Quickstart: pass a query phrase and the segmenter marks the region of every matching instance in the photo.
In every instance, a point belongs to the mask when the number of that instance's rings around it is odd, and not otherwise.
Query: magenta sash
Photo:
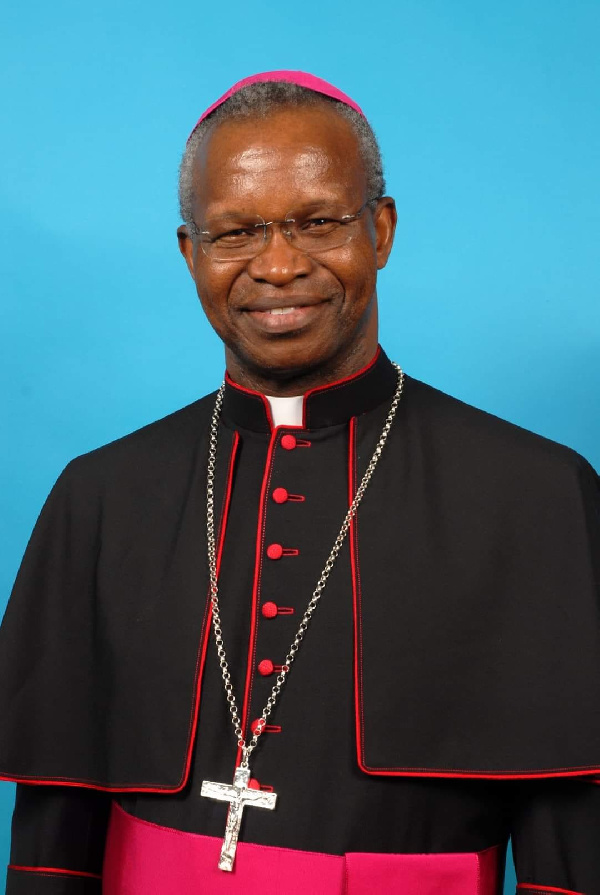
[[[401,855],[372,853],[351,853],[339,856],[238,842],[235,867],[232,873],[220,871],[217,866],[221,845],[220,839],[159,826],[134,817],[113,803],[103,871],[103,895],[221,895],[225,893],[259,892],[263,895],[372,895],[378,893],[405,895],[500,895],[504,848],[499,846],[475,853]]]

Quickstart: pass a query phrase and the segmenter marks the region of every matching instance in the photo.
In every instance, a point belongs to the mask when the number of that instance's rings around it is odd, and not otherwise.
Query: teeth
[[[288,307],[286,308],[274,308],[269,310],[270,315],[285,315],[291,313],[297,309],[294,307]]]

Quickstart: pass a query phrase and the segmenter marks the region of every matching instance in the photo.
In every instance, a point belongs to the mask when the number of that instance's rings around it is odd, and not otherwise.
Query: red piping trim
[[[349,531],[350,558],[352,585],[354,629],[354,678],[356,743],[358,760],[360,765],[362,750],[362,745],[364,737],[364,719],[362,705],[362,636],[360,602],[361,598],[360,583],[358,575],[357,538],[357,520],[355,516],[351,521]],[[355,448],[356,428],[356,418],[352,417],[349,424],[348,457],[348,506],[353,502],[356,489],[356,452]]]
[[[181,780],[175,787],[161,786],[118,786],[105,786],[93,781],[80,781],[69,778],[57,777],[41,779],[25,776],[16,776],[0,775],[0,780],[35,785],[58,785],[92,789],[103,792],[141,792],[174,793],[180,792],[185,786],[190,772],[195,737],[199,713],[201,684],[209,637],[211,618],[210,592],[209,590],[201,633],[196,667],[194,688],[195,694],[190,715],[189,736],[183,773]],[[219,572],[230,503],[233,480],[233,473],[240,437],[235,431],[228,466],[226,487],[219,526],[217,553],[217,573]]]
[[[589,770],[584,768],[576,769],[547,769],[538,771],[520,772],[485,772],[473,770],[434,769],[417,767],[413,768],[375,768],[365,764],[362,754],[359,758],[359,766],[366,774],[381,776],[430,777],[435,778],[509,780],[526,779],[548,779],[578,777],[588,776]]]
[[[561,895],[582,895],[584,894],[576,891],[563,888],[548,886],[540,886],[535,884],[519,883],[517,886],[517,891],[524,890],[547,893],[561,893]]]
[[[179,784],[175,787],[157,786],[150,787],[142,785],[133,786],[127,785],[106,786],[94,781],[81,781],[70,778],[56,777],[40,779],[25,775],[0,775],[0,780],[15,783],[21,783],[25,785],[74,787],[109,793],[142,792],[150,792],[170,794],[180,792],[186,783]]]
[[[410,768],[375,768],[364,764],[362,757],[359,753],[358,765],[365,773],[376,776],[388,776],[454,779],[483,779],[496,780],[582,778],[588,777],[590,773],[600,773],[600,767],[595,766],[573,769],[549,769],[517,773],[495,772],[484,772],[473,770],[432,769],[420,767]],[[61,777],[40,779],[21,775],[0,775],[0,781],[19,783],[27,785],[75,787],[103,792],[114,793],[136,792],[177,793],[184,787],[185,783],[176,787],[152,787],[123,785],[107,786],[91,781],[80,781]]]
[[[17,871],[44,874],[62,875],[91,878],[101,880],[103,875],[89,872],[50,867],[32,867],[9,864],[7,869]]]
[[[251,627],[249,640],[247,666],[242,713],[242,731],[247,729],[250,699],[254,674],[259,596],[259,584],[261,576],[264,548],[266,520],[266,509],[270,487],[273,468],[274,452],[279,440],[279,434],[276,428],[272,433],[268,449],[261,488],[257,525],[255,564],[251,610]],[[240,763],[242,755],[241,747],[238,748],[236,764]]]

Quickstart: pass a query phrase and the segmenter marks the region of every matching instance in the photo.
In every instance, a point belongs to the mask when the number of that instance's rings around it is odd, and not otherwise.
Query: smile
[[[264,333],[277,334],[288,333],[305,328],[318,320],[330,303],[326,300],[317,303],[302,305],[268,308],[256,310],[248,309],[244,315],[251,321],[254,327]]]

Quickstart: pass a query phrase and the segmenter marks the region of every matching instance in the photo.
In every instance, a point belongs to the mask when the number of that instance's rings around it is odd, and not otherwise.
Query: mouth
[[[248,308],[243,311],[256,327],[265,333],[289,333],[303,328],[311,324],[318,319],[329,303],[328,299],[317,302],[269,307]]]
[[[264,312],[270,315],[285,316],[285,315],[292,314],[298,310],[298,308],[303,306],[290,306],[288,307],[277,307],[265,310]]]

